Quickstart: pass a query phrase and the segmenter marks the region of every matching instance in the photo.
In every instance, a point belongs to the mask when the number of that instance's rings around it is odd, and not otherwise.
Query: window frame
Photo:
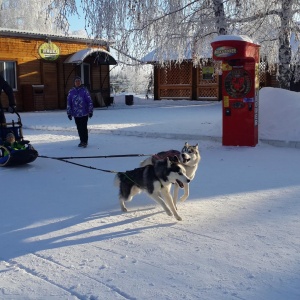
[[[89,63],[81,63],[79,67],[79,73],[83,84],[89,89],[91,89],[91,78],[90,74],[91,70],[91,67]],[[86,79],[88,80],[85,80]]]
[[[0,68],[0,73],[3,77],[9,84],[12,87],[13,91],[17,91],[17,65],[16,61],[4,60],[0,60],[0,66],[2,63],[3,68]],[[13,73],[15,74],[12,74],[14,82],[15,83],[11,83],[9,79],[9,77],[11,77],[8,73],[10,69],[5,65],[8,63],[12,63],[13,65]]]

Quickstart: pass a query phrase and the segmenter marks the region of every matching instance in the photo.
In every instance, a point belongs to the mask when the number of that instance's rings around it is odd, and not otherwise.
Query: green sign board
[[[49,61],[54,61],[58,58],[60,54],[60,50],[58,46],[51,42],[47,42],[49,43],[44,43],[39,47],[38,52],[42,59]]]
[[[202,75],[204,80],[211,80],[213,79],[214,67],[210,67],[206,66],[207,67],[203,67],[202,70]]]

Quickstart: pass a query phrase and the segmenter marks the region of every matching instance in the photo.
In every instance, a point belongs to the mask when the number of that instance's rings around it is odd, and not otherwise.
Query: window
[[[90,87],[90,66],[89,64],[84,63],[82,64],[83,72],[84,75],[83,76],[84,84],[88,87]]]
[[[91,86],[90,69],[91,68],[90,64],[84,63],[81,64],[76,66],[76,75],[81,77],[81,83],[90,90],[91,90]]]
[[[82,80],[82,83],[89,89],[91,89],[90,76],[90,64],[86,63],[82,63],[79,67],[80,68],[78,73]]]
[[[16,63],[11,61],[0,61],[0,73],[4,78],[10,85],[15,91],[17,89],[16,74]]]

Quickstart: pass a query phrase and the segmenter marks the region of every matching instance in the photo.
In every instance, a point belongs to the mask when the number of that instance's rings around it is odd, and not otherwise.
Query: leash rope
[[[127,172],[118,172],[124,175],[126,177],[139,188],[141,187],[133,180],[133,179],[128,176],[129,175],[125,173]]]
[[[65,158],[54,157],[42,156],[37,156],[43,158],[47,158],[60,161],[63,162],[75,165],[82,167],[87,168],[94,170],[97,170],[110,173],[120,173],[116,171],[103,169],[94,167],[81,164],[73,162],[70,161]]]
[[[38,156],[42,158],[47,158],[56,160],[67,163],[82,167],[87,168],[94,170],[96,170],[109,173],[118,174],[118,173],[122,174],[126,177],[138,187],[140,188],[140,186],[131,178],[130,178],[126,172],[121,172],[110,170],[103,169],[94,167],[81,164],[69,161],[64,158],[59,158],[43,156]],[[137,155],[140,156],[144,156],[142,155]]]
[[[37,157],[45,158],[56,159],[60,160],[69,159],[78,159],[95,158],[110,158],[127,157],[138,157],[147,156],[151,156],[154,154],[126,154],[122,155],[112,155],[94,156],[87,156],[69,157],[53,157],[40,155]]]
[[[77,163],[70,161],[66,159],[76,159],[95,158],[107,158],[126,157],[133,157],[140,156],[138,157],[147,156],[151,156],[154,154],[129,154],[125,155],[118,155],[98,156],[78,157],[52,157],[40,155],[37,157],[52,159],[71,164],[82,167],[109,173],[119,174],[118,173],[122,174],[126,177],[132,182],[139,188],[141,187],[131,178],[125,173],[127,172],[109,170],[105,169],[98,168]],[[162,183],[160,181],[161,187],[163,187]]]
[[[129,180],[136,184],[125,172],[121,172],[110,170],[103,169],[85,165],[69,161],[68,159],[76,159],[95,158],[108,158],[125,157],[150,156],[153,154],[127,154],[123,155],[114,155],[96,156],[76,157],[53,157],[40,155],[37,157],[44,158],[52,159],[56,160],[75,165],[82,167],[109,173],[115,173],[113,174],[121,173],[125,175]]]
[[[58,160],[63,162],[68,163],[82,167],[88,168],[94,170],[96,170],[109,173],[120,173],[116,171],[103,169],[94,167],[81,164],[69,161],[65,159],[56,159]],[[53,158],[55,159],[57,158]]]
[[[127,175],[125,170],[125,172],[121,172],[110,170],[103,169],[85,165],[76,163],[74,162],[69,161],[65,159],[57,158],[52,158],[50,159],[53,159],[58,160],[63,162],[68,163],[82,167],[88,168],[94,170],[96,170],[109,173],[118,174],[118,173],[122,174],[126,177],[138,187],[140,188],[140,186],[131,178]],[[44,158],[45,158],[45,157],[41,156],[39,156]],[[49,158],[51,157],[47,157],[48,158]]]

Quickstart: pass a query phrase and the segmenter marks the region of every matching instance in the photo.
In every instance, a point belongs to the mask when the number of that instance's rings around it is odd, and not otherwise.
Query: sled
[[[34,161],[38,157],[38,153],[30,143],[30,142],[23,139],[22,125],[21,118],[18,112],[15,111],[18,117],[18,121],[13,121],[9,123],[1,123],[0,126],[0,167],[9,166],[14,166],[23,165]],[[4,146],[5,139],[8,133],[13,133],[15,136],[15,140],[23,144],[25,148],[17,150],[13,149],[9,149],[9,147]]]

